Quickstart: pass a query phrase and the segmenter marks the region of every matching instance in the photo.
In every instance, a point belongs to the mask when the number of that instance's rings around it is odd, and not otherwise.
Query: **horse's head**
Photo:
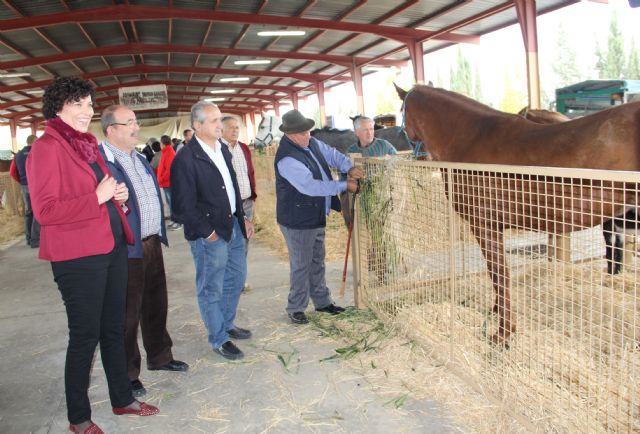
[[[405,91],[394,83],[395,88],[398,95],[403,102],[401,109],[403,116],[403,128],[410,143],[414,150],[414,154],[418,156],[423,156],[429,153],[428,152],[424,144],[427,138],[420,137],[416,128],[418,124],[417,120],[415,117],[417,112],[414,110],[407,110],[408,101],[413,89],[409,91]]]
[[[281,119],[278,117],[270,115],[263,115],[261,122],[258,126],[255,138],[255,147],[260,148],[265,147],[271,144],[275,137],[282,137],[282,132],[278,129],[281,124]]]

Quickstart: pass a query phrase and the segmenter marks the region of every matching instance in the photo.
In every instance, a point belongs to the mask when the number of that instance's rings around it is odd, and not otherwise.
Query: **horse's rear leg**
[[[503,233],[501,229],[493,228],[484,228],[484,224],[481,223],[474,228],[474,233],[479,243],[486,262],[496,295],[494,310],[498,312],[499,322],[498,330],[491,338],[492,342],[496,344],[502,344],[508,339],[510,335],[516,331],[516,326],[515,321],[512,317],[510,302],[510,279],[504,251]]]
[[[603,234],[606,246],[606,250],[607,272],[610,274],[618,274],[622,271],[623,247],[624,234],[619,232],[614,219],[611,219],[606,221],[602,224]]]

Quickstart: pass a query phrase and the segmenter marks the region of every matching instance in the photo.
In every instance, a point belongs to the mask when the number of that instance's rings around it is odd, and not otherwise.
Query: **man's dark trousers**
[[[128,276],[127,299],[125,333],[125,343],[127,358],[128,376],[131,381],[138,379],[141,367],[141,358],[137,338],[138,325],[140,325],[143,343],[147,356],[147,367],[152,368],[157,368],[173,360],[171,348],[173,344],[166,327],[168,302],[166,279],[160,237],[155,235],[142,240],[143,258],[128,258]]]

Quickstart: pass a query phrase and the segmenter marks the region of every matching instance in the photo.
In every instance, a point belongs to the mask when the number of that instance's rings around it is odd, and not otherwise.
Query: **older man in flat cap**
[[[280,128],[284,135],[280,143],[275,159],[277,210],[277,221],[287,243],[290,265],[290,289],[286,311],[293,324],[304,324],[309,321],[305,313],[310,297],[317,311],[333,314],[340,314],[344,309],[335,304],[326,285],[325,272],[325,233],[326,219],[331,209],[340,211],[340,204],[337,195],[345,191],[356,192],[359,188],[356,180],[363,177],[362,169],[354,166],[348,158],[333,148],[311,136],[310,131],[314,125],[314,121],[305,117],[297,110],[292,110],[284,114]],[[349,180],[337,181],[333,180],[330,170],[331,166],[349,175]]]

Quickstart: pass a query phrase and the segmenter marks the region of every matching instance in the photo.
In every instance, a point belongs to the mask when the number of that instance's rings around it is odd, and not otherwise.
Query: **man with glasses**
[[[125,106],[113,105],[104,110],[101,119],[102,130],[108,140],[101,142],[100,148],[107,165],[118,182],[125,182],[129,191],[127,216],[136,244],[128,246],[128,279],[125,330],[125,344],[129,378],[132,384],[133,395],[138,398],[147,392],[139,379],[141,364],[141,357],[137,341],[138,326],[141,327],[143,342],[147,357],[147,366],[148,370],[188,371],[188,364],[172,358],[172,341],[166,328],[168,301],[166,280],[161,243],[168,245],[160,190],[152,168],[144,156],[134,150],[138,141],[139,126],[133,111]]]

